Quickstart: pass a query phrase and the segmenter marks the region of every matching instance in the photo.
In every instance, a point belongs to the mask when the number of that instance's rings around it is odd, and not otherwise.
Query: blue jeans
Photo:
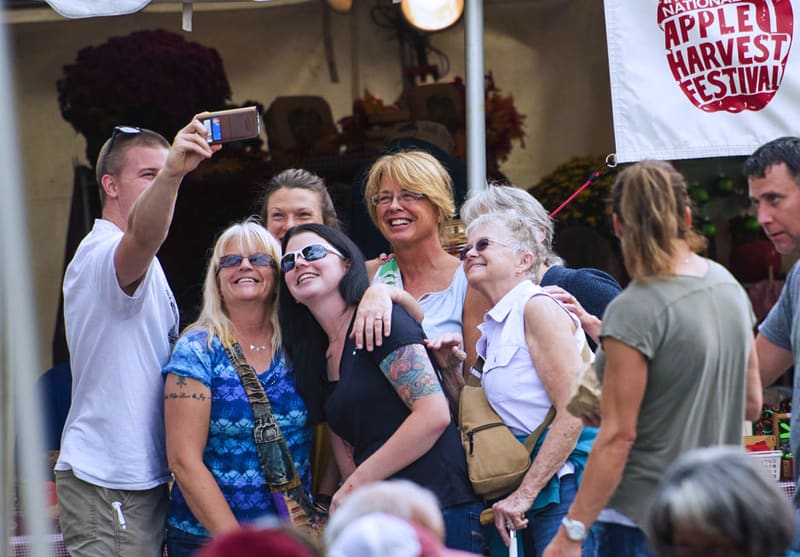
[[[445,545],[450,548],[479,554],[483,553],[486,544],[480,524],[480,513],[483,509],[483,505],[477,502],[448,507],[442,510],[445,527]]]
[[[785,554],[789,557],[800,557],[800,508],[795,509],[796,526],[797,526],[794,539],[789,549]]]
[[[597,547],[596,557],[658,557],[647,542],[644,532],[639,528],[604,522],[596,522],[593,527],[595,531]]]
[[[518,555],[528,557],[541,557],[546,547],[555,536],[575,497],[578,487],[574,473],[561,477],[559,484],[560,498],[560,503],[552,503],[540,509],[527,511],[528,527],[517,532],[518,548]],[[490,555],[499,557],[508,555],[508,550],[503,544],[494,524],[487,526],[490,545]],[[596,536],[592,527],[583,543],[582,553],[583,557],[595,557]]]
[[[190,557],[211,538],[196,535],[180,530],[168,527],[167,532],[167,549],[169,557]]]

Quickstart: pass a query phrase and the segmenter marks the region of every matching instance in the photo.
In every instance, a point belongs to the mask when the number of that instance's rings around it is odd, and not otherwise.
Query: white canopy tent
[[[0,277],[0,306],[3,317],[0,333],[3,339],[0,368],[0,488],[3,513],[0,522],[0,540],[9,540],[9,517],[14,505],[15,485],[15,454],[18,458],[16,466],[27,473],[21,491],[27,529],[30,534],[32,557],[46,557],[48,553],[48,523],[44,491],[36,487],[44,484],[45,476],[42,437],[42,406],[35,389],[35,380],[41,367],[34,344],[36,333],[34,303],[30,281],[31,253],[24,220],[23,182],[20,171],[12,77],[12,58],[7,45],[6,29],[4,25],[0,35],[0,109],[7,115],[0,160],[5,173],[0,195],[0,253],[3,261],[15,263],[3,265]],[[483,0],[465,0],[465,32],[468,180],[469,192],[481,191],[486,185],[483,45]],[[148,0],[46,0],[56,11],[68,17],[90,17],[127,14],[140,10],[148,4]],[[184,3],[184,28],[191,13],[191,5]],[[10,548],[3,541],[0,545],[0,557],[6,557]],[[274,0],[275,4],[303,2],[308,0]],[[152,0],[156,2],[173,2],[177,0]]]

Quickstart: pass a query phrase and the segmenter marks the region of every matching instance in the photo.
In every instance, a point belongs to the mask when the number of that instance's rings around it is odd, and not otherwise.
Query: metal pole
[[[4,116],[5,133],[0,136],[0,254],[0,260],[14,263],[0,265],[0,307],[3,311],[0,320],[1,347],[0,364],[1,383],[8,387],[13,411],[3,410],[2,417],[4,422],[1,426],[3,450],[14,446],[13,432],[15,431],[18,453],[18,473],[25,473],[20,488],[25,516],[26,531],[30,536],[32,557],[46,557],[48,553],[46,536],[48,525],[45,510],[45,462],[42,438],[41,403],[35,389],[35,380],[40,371],[34,339],[38,338],[34,319],[31,263],[35,259],[28,243],[28,232],[19,165],[18,136],[12,84],[11,55],[7,42],[7,26],[0,20],[0,111]],[[14,466],[14,450],[4,450],[0,467],[0,495],[2,499],[4,528],[0,528],[0,557],[4,557],[8,550],[8,533],[5,527],[15,485],[8,481]],[[6,420],[14,421],[16,428],[11,428]]]
[[[467,0],[465,6],[465,45],[466,67],[466,100],[467,138],[467,169],[468,197],[486,189],[485,106],[485,97],[483,43],[483,0]]]

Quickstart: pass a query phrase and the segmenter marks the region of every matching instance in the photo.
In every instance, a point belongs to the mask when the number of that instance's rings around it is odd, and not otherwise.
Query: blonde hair
[[[273,357],[281,347],[282,340],[278,317],[277,291],[281,278],[277,268],[281,255],[281,250],[277,241],[253,216],[244,221],[232,225],[219,235],[208,263],[203,290],[203,301],[201,311],[197,320],[186,328],[186,330],[199,329],[206,330],[209,334],[208,342],[210,347],[214,334],[225,344],[229,344],[234,337],[232,324],[225,309],[218,278],[218,266],[219,260],[229,246],[236,246],[240,252],[259,253],[269,254],[275,260],[274,272],[272,308],[270,319],[273,330],[271,339]]]
[[[691,207],[687,186],[683,176],[667,162],[650,160],[633,164],[620,173],[612,189],[612,206],[622,229],[621,242],[625,266],[632,280],[646,282],[648,276],[662,276],[671,275],[676,240],[684,240],[692,251],[702,251],[706,245],[706,239],[686,224],[684,217],[686,209]]]
[[[424,194],[432,204],[438,216],[440,241],[444,238],[446,222],[454,217],[455,211],[452,180],[448,172],[436,158],[424,151],[412,150],[383,155],[373,164],[368,174],[365,187],[364,198],[373,225],[378,226],[377,209],[371,202],[371,198],[379,192],[383,180],[387,178],[399,187],[411,192]]]

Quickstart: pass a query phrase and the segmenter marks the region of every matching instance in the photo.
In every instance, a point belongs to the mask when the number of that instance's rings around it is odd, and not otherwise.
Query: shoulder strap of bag
[[[545,430],[553,420],[556,414],[556,410],[554,406],[551,406],[543,422],[527,437],[523,443],[528,452],[532,453],[537,442]]]
[[[236,368],[239,376],[249,400],[254,414],[254,438],[257,448],[260,463],[267,483],[272,491],[288,491],[301,485],[292,456],[272,412],[270,403],[261,383],[251,365],[247,362],[237,341],[233,340],[233,344],[224,346],[226,353]]]
[[[551,423],[555,417],[556,411],[555,407],[551,406],[543,422],[533,431],[528,436],[523,443],[529,454],[531,454],[538,440],[546,429]],[[477,357],[472,369],[482,376],[483,372],[483,368],[485,361],[482,356]],[[471,373],[467,380],[467,384],[473,386],[480,386],[480,379]],[[470,383],[471,378],[475,380],[478,384]]]

